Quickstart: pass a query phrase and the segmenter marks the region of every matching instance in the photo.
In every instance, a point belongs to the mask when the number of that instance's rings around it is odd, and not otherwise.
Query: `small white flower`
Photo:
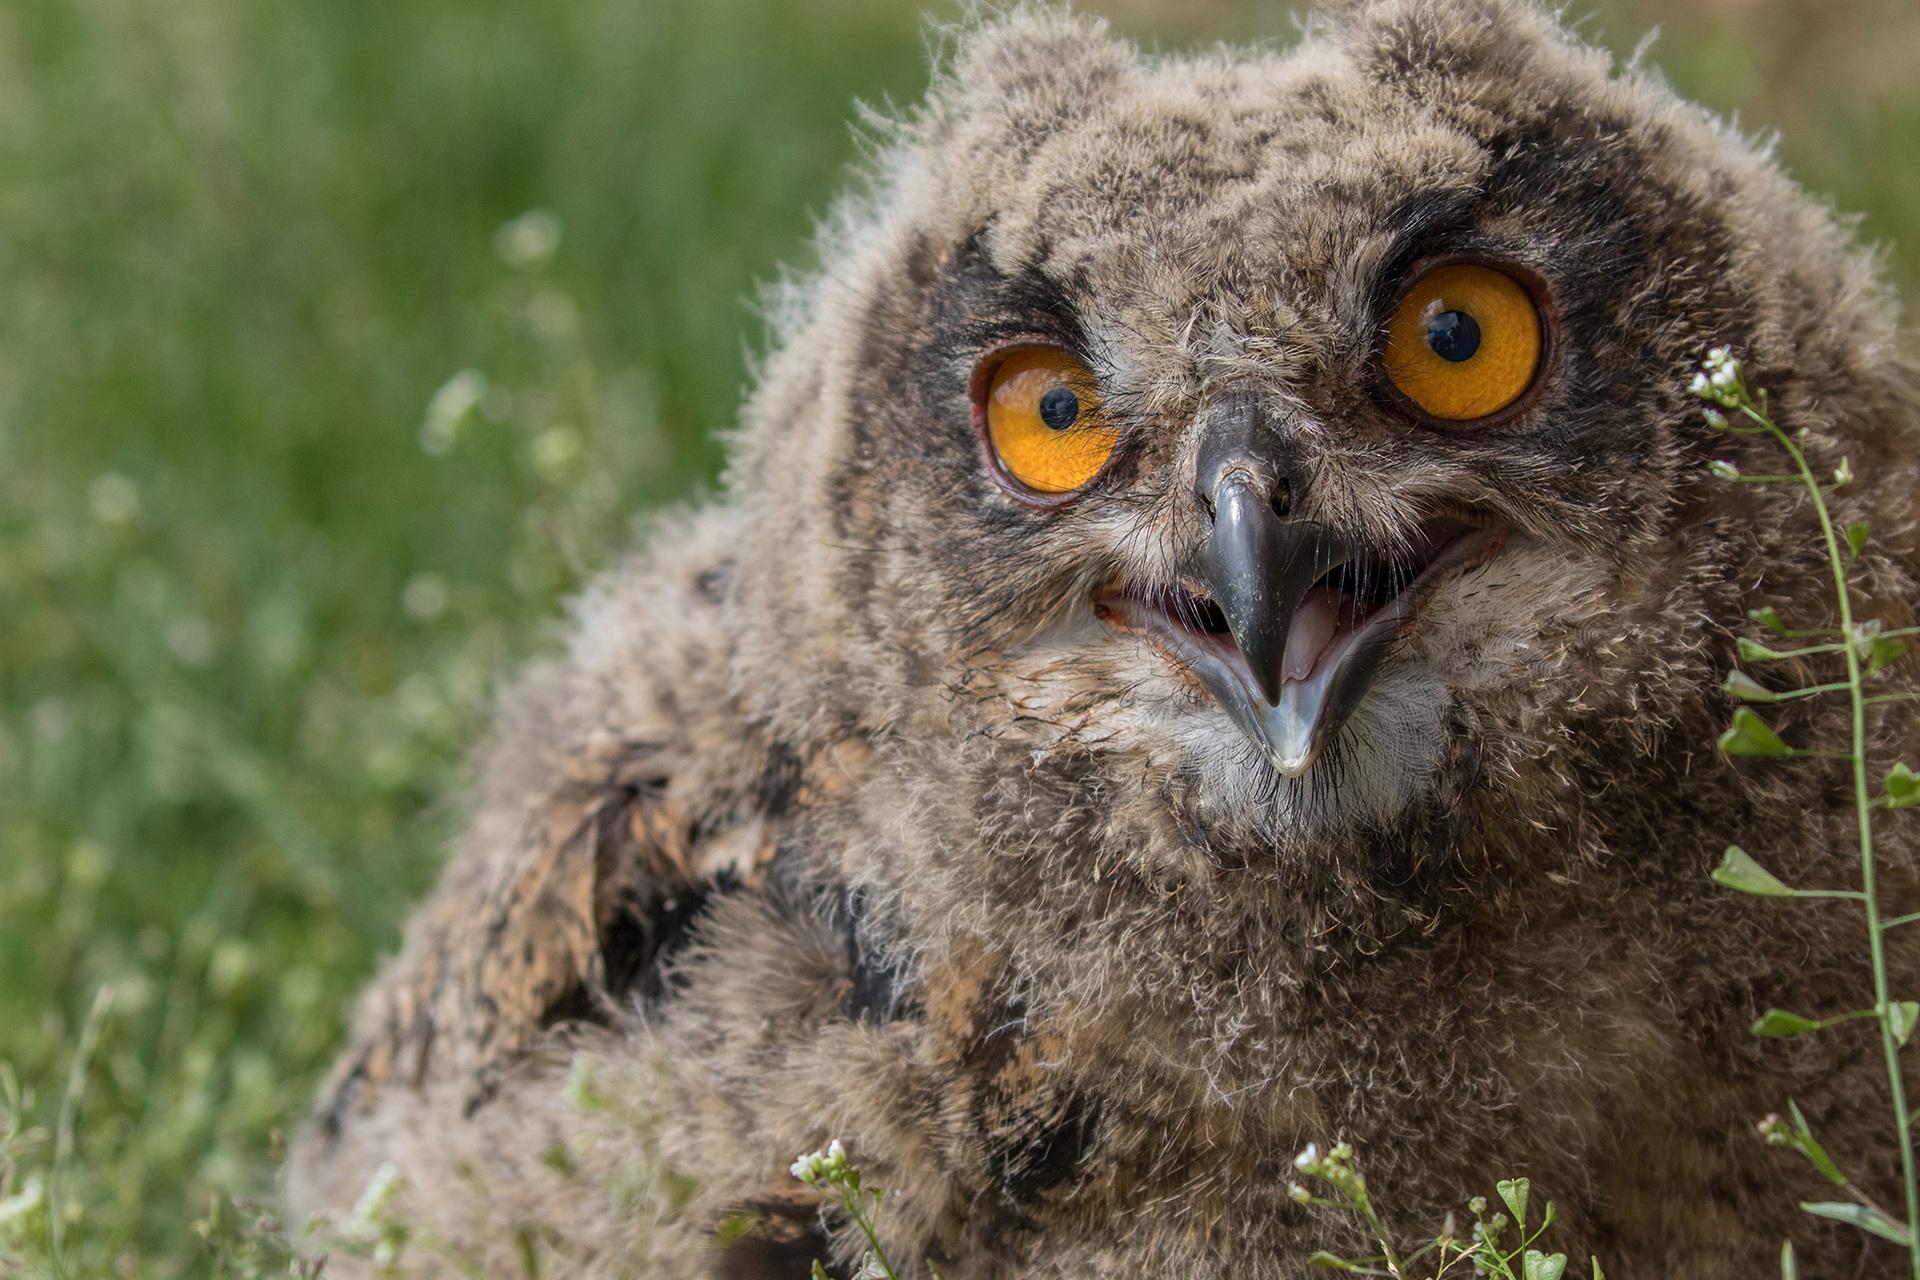
[[[559,218],[550,209],[534,208],[498,227],[495,237],[495,250],[504,263],[513,267],[526,267],[540,263],[552,257],[561,242],[562,230]]]
[[[433,573],[418,573],[407,580],[402,593],[402,608],[409,618],[420,623],[432,622],[444,614],[450,601],[450,593],[444,580]]]
[[[1728,427],[1729,423],[1725,415],[1716,409],[1709,408],[1703,411],[1703,418],[1709,427],[1715,429],[1724,429]]]
[[[1317,1144],[1309,1143],[1294,1159],[1295,1167],[1305,1172],[1318,1163],[1320,1158]]]
[[[488,391],[487,379],[477,370],[468,367],[457,372],[436,390],[427,408],[419,434],[419,443],[423,451],[433,456],[443,455],[450,451],[463,425],[478,407]]]
[[[103,524],[114,526],[126,525],[138,517],[142,509],[142,497],[137,485],[124,475],[112,471],[96,477],[89,487],[89,506],[94,517]]]
[[[1703,371],[1697,371],[1689,384],[1689,390],[1696,395],[1705,395],[1709,388],[1709,382],[1707,374]]]
[[[4,1234],[11,1224],[21,1223],[42,1206],[44,1199],[43,1185],[38,1175],[28,1176],[20,1192],[0,1200],[0,1235]]]
[[[572,473],[584,455],[584,442],[578,432],[567,426],[555,426],[544,430],[534,438],[529,451],[534,469],[541,478],[551,484],[560,484]]]
[[[217,637],[207,620],[197,615],[187,615],[168,623],[163,631],[163,641],[174,658],[184,666],[197,669],[206,667],[215,659],[217,648]]]

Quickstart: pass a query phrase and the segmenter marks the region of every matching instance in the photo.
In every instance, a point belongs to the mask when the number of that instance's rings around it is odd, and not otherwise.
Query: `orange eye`
[[[1112,452],[1119,432],[1102,423],[1099,397],[1089,370],[1059,349],[1036,347],[1013,351],[993,369],[985,398],[988,440],[1005,471],[1020,484],[1040,494],[1064,494],[1083,487],[1096,476]]]
[[[1533,385],[1542,357],[1544,341],[1542,318],[1529,291],[1501,270],[1475,264],[1442,265],[1419,277],[1400,302],[1389,323],[1384,364],[1387,375],[1397,389],[1422,410],[1436,419],[1464,422],[1487,417],[1513,404]]]

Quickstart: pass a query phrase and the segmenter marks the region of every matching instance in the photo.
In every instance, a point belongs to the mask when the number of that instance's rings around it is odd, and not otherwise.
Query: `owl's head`
[[[1316,22],[1295,48],[1148,58],[1087,19],[1024,9],[965,34],[922,107],[887,145],[873,191],[848,203],[825,240],[825,271],[796,290],[727,481],[766,549],[743,567],[752,696],[779,723],[988,736],[1113,774],[1158,778],[1201,820],[1275,836],[1392,820],[1418,805],[1453,804],[1481,778],[1563,789],[1585,762],[1616,784],[1708,747],[1737,610],[1754,589],[1790,589],[1802,570],[1795,513],[1709,478],[1704,464],[1740,446],[1705,426],[1687,379],[1709,344],[1732,343],[1796,426],[1860,464],[1893,447],[1899,395],[1890,302],[1836,223],[1740,136],[1515,0],[1370,0]]]

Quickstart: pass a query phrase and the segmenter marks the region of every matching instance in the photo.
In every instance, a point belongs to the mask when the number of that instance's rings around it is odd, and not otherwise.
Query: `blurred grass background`
[[[547,635],[556,601],[607,555],[637,514],[709,483],[758,330],[750,287],[793,259],[854,155],[850,103],[912,99],[925,79],[920,11],[880,0],[577,0],[534,6],[490,0],[9,0],[0,20],[0,856],[0,1272],[129,1277],[244,1274],[271,1265],[228,1197],[270,1195],[279,1134],[298,1120],[356,987],[394,942],[409,901],[432,879],[449,815],[439,807],[498,675]],[[1907,0],[1600,0],[1585,28],[1622,53],[1660,22],[1654,57],[1682,90],[1784,135],[1782,153],[1799,177],[1859,212],[1911,298],[1920,260],[1920,7]],[[1086,5],[1158,44],[1291,36],[1287,5],[1223,0],[1113,0]]]

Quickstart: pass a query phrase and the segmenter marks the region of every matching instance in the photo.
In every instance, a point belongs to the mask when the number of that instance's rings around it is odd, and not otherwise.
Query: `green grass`
[[[0,13],[0,835],[0,1044],[27,1133],[0,1134],[0,1262],[23,1235],[57,1275],[169,1276],[216,1273],[202,1234],[232,1235],[225,1195],[269,1193],[276,1135],[294,1124],[338,1037],[344,1008],[433,874],[450,815],[439,805],[498,675],[547,635],[556,602],[616,546],[632,517],[709,482],[757,333],[750,287],[795,257],[856,150],[846,122],[854,98],[910,100],[925,80],[918,15],[894,0],[587,0],[528,6],[490,0],[16,1]],[[1865,214],[1868,234],[1908,246],[1893,267],[1911,286],[1920,239],[1920,61],[1906,3],[1833,9],[1815,38],[1785,0],[1679,6],[1655,55],[1684,89],[1788,132],[1782,150],[1799,175]],[[1288,33],[1282,6],[1132,2],[1124,25],[1169,41]],[[498,228],[533,208],[551,210],[563,234],[554,252],[515,264]],[[1621,1],[1593,29],[1623,50],[1658,13],[1650,0]],[[465,368],[479,407],[427,423],[436,391]],[[37,1176],[44,1207],[5,1221],[4,1197]],[[112,991],[89,1054],[76,1053],[100,991]],[[540,249],[538,222],[521,224],[521,250]]]

